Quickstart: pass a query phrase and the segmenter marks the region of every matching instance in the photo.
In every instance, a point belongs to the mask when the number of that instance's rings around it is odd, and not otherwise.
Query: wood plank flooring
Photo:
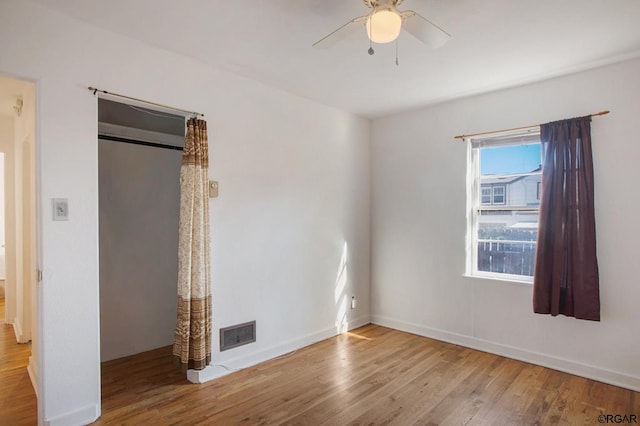
[[[382,424],[405,425],[569,425],[598,424],[599,414],[635,414],[640,419],[640,393],[525,363],[373,325],[369,325],[299,350],[293,354],[269,361],[202,385],[190,384],[172,364],[170,347],[104,363],[102,367],[102,416],[95,425],[226,425],[249,424],[339,425]],[[5,365],[17,365],[3,357],[0,396],[0,425],[35,424],[36,402],[24,368],[11,368],[13,377],[5,371]]]
[[[17,344],[12,326],[5,323],[5,301],[3,297],[0,301],[0,425],[37,425],[37,407],[36,397],[27,371],[28,359],[31,354],[29,344]]]
[[[245,424],[348,425],[373,424],[416,425],[505,425],[598,424],[599,414],[636,414],[640,420],[640,393],[529,364],[373,325],[369,325],[300,350],[294,354],[266,362],[202,385],[189,384],[171,363],[169,347],[103,364],[103,416],[95,423],[101,425],[176,424],[228,425]]]

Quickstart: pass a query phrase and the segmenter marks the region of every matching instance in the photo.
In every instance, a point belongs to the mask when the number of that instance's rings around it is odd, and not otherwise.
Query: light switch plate
[[[209,181],[209,198],[214,198],[218,197],[218,182],[216,181]]]
[[[68,199],[64,198],[56,198],[52,200],[53,212],[53,221],[69,221],[69,210]]]

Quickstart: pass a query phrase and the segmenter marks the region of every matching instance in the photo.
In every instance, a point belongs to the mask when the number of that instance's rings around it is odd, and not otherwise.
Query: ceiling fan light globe
[[[380,44],[392,42],[399,36],[402,25],[402,18],[397,12],[390,10],[380,10],[373,13],[367,20],[366,24],[367,34],[372,42],[378,43]]]

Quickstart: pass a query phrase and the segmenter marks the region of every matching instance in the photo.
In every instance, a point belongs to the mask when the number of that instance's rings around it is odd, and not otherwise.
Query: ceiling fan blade
[[[447,42],[452,37],[448,33],[416,12],[411,10],[400,13],[403,20],[403,28],[419,40],[428,45],[434,48],[438,48]]]
[[[351,35],[361,28],[366,22],[368,15],[363,16],[359,17],[353,19],[339,28],[313,44],[313,47],[321,49],[330,48],[338,42]]]

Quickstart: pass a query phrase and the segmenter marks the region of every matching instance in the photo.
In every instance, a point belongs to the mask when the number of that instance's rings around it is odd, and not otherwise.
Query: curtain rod
[[[470,134],[466,134],[460,135],[453,137],[456,139],[460,139],[464,140],[466,138],[476,136],[486,135],[519,130],[523,130],[531,128],[539,127],[541,125],[539,124],[535,125],[532,125],[512,128],[500,130],[486,132],[482,132]],[[590,117],[600,116],[605,115],[610,113],[609,109],[596,113],[590,114]]]
[[[119,97],[150,105],[151,105],[167,109],[186,113],[191,114],[198,116],[204,117],[204,114],[197,112],[174,107],[141,99],[120,94],[96,88],[89,86],[88,90],[92,91],[94,95],[98,92],[113,96]]]

